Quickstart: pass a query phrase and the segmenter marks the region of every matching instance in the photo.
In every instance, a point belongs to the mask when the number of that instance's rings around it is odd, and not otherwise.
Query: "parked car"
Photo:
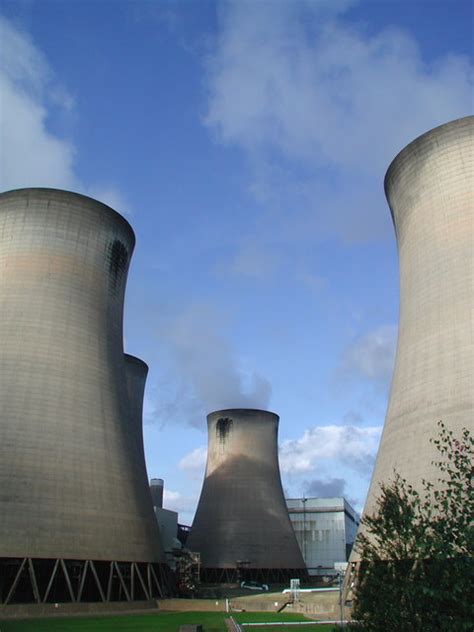
[[[269,591],[269,586],[266,584],[261,584],[255,581],[242,581],[241,584],[241,588],[251,590]]]

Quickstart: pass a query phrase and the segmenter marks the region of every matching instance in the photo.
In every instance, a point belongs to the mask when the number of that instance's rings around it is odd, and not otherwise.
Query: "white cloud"
[[[472,108],[472,67],[467,57],[448,55],[427,63],[411,34],[391,27],[371,35],[364,31],[364,26],[353,26],[338,16],[351,3],[336,3],[332,12],[327,3],[255,3],[231,2],[220,7],[219,37],[208,67],[208,108],[205,123],[219,141],[238,146],[246,152],[253,171],[251,188],[260,202],[271,210],[255,236],[256,243],[275,233],[285,240],[320,239],[329,233],[348,239],[367,239],[386,231],[389,224],[388,213],[382,195],[382,179],[389,162],[404,145],[433,126],[470,113]],[[243,236],[243,254],[248,247],[248,236]]]
[[[279,461],[282,472],[289,474],[295,474],[308,473],[316,470],[329,461],[338,462],[348,468],[364,476],[368,476],[371,472],[378,447],[382,426],[365,427],[328,425],[308,428],[299,439],[285,440],[280,447]]]
[[[346,484],[345,478],[329,478],[327,479],[315,479],[306,482],[305,489],[307,496],[324,497],[335,497],[344,496]]]
[[[0,15],[0,38],[2,45],[0,60],[0,142],[1,148],[0,189],[5,190],[27,187],[50,187],[77,191],[94,197],[125,213],[129,207],[116,187],[98,185],[94,187],[80,181],[75,173],[75,161],[79,151],[72,139],[60,136],[51,130],[51,122],[57,117],[62,117],[74,108],[74,101],[57,79],[46,58],[27,33]]]
[[[2,55],[0,59],[0,72],[24,91],[37,96],[42,95],[46,84],[51,80],[51,70],[43,54],[33,43],[28,33],[19,29],[4,17],[0,15],[0,28],[2,43]]]
[[[207,446],[200,446],[191,452],[184,456],[179,462],[178,467],[183,470],[185,470],[195,475],[198,473],[203,473],[206,465],[207,457]]]
[[[165,487],[163,495],[163,507],[166,509],[178,512],[178,514],[192,515],[195,511],[198,500],[198,496],[184,495],[180,491],[167,490]]]
[[[3,190],[28,186],[46,186],[76,189],[77,183],[73,170],[75,148],[69,140],[59,138],[50,132],[47,127],[50,108],[71,108],[71,101],[65,95],[63,99],[51,99],[49,94],[58,95],[61,91],[55,85],[51,71],[43,55],[35,46],[27,33],[19,31],[8,21],[0,15],[0,38],[2,42],[2,50],[0,70],[0,134],[3,154],[0,176],[0,185]]]
[[[339,373],[347,377],[369,379],[388,386],[391,379],[395,355],[397,336],[397,327],[393,325],[384,325],[360,337],[347,347],[342,356]]]
[[[303,486],[306,497],[326,498],[337,497],[343,497],[355,508],[360,511],[361,507],[361,504],[359,499],[350,495],[347,489],[347,479],[336,477],[326,477],[325,479],[317,478],[304,482]]]
[[[392,27],[372,36],[318,12],[317,19],[308,27],[304,19],[312,13],[311,6],[284,2],[268,4],[232,2],[223,14],[219,43],[210,68],[208,125],[214,129],[223,141],[236,143],[252,149],[269,144],[286,155],[315,162],[367,169],[385,163],[399,146],[430,126],[467,113],[471,107],[471,69],[467,58],[447,56],[430,65],[424,63],[415,40],[407,33]]]

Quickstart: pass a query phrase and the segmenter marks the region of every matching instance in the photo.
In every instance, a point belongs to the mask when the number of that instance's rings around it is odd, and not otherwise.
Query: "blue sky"
[[[361,510],[386,409],[396,341],[398,296],[396,244],[383,191],[383,177],[390,160],[413,138],[434,126],[472,112],[472,3],[455,0],[394,1],[200,2],[3,0],[1,7],[1,189],[44,185],[69,189],[99,198],[127,216],[138,236],[127,288],[125,350],[143,358],[150,366],[146,397],[144,434],[149,476],[165,478],[165,503],[189,523],[200,491],[205,461],[205,415],[214,409],[239,406],[267,408],[280,414],[280,456],[285,490],[290,495],[345,495]]]

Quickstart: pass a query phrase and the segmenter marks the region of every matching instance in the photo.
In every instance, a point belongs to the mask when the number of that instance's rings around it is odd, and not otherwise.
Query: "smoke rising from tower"
[[[196,427],[202,427],[206,411],[233,407],[239,405],[251,408],[266,408],[270,400],[272,388],[270,382],[262,375],[256,373],[246,376],[239,365],[238,354],[222,332],[222,317],[216,308],[212,309],[209,305],[194,304],[189,306],[160,332],[170,348],[175,370],[174,381],[179,385],[174,389],[174,395],[160,401],[156,411],[156,417],[167,420],[172,419],[180,423],[184,422]]]

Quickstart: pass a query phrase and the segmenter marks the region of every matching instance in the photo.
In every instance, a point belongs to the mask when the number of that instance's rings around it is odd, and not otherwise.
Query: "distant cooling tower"
[[[136,450],[142,455],[141,462],[145,467],[145,459],[143,439],[143,404],[146,381],[148,373],[148,366],[143,360],[128,354],[124,354],[125,364],[127,391],[131,409],[132,418],[136,425],[136,432],[135,437],[137,445]],[[146,467],[143,474],[147,477]]]
[[[208,454],[205,478],[195,518],[186,546],[191,550],[201,554],[202,576],[205,581],[235,581],[239,579],[254,579],[262,581],[286,581],[292,577],[304,577],[306,573],[305,566],[287,511],[282,488],[278,463],[277,438],[279,416],[265,411],[245,409],[216,411],[208,415]]]
[[[150,490],[152,496],[153,506],[157,508],[162,508],[163,506],[164,483],[163,479],[152,478],[150,484]]]
[[[162,594],[167,569],[151,502],[144,459],[141,431],[141,410],[146,364],[123,354],[122,336],[123,304],[128,265],[134,246],[134,234],[127,221],[110,208],[87,197],[63,191],[44,189],[23,189],[0,195],[0,603],[58,601],[101,601],[149,598]]]
[[[393,217],[398,245],[400,272],[400,310],[398,343],[388,411],[364,513],[373,514],[381,483],[392,480],[394,469],[419,490],[423,479],[436,484],[440,472],[431,463],[439,455],[428,440],[438,434],[437,423],[440,419],[459,436],[463,427],[473,428],[474,414],[474,217],[474,117],[467,117],[440,126],[419,137],[400,152],[389,167],[385,180],[385,190]]]

